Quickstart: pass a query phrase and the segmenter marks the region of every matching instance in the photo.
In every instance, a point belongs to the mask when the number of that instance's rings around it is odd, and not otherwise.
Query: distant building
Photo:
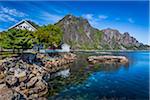
[[[63,52],[70,52],[70,45],[69,45],[65,43],[64,43],[60,45],[60,48],[54,49],[43,49],[39,50],[39,52],[44,53],[56,53],[60,52],[58,53]]]
[[[69,45],[65,43],[64,42],[61,46],[62,51],[69,52],[70,52],[70,45]]]
[[[45,49],[44,51],[43,46],[42,44],[34,44],[33,48],[32,49],[36,51],[40,51],[44,53],[47,52],[70,52],[70,45],[69,45],[65,43],[61,43],[58,47],[54,45],[49,49]],[[31,21],[25,20],[23,20],[19,22],[9,28],[10,29],[19,29],[23,30],[36,31],[39,26],[33,22]]]
[[[34,23],[30,21],[27,20],[23,20],[19,22],[9,28],[10,29],[15,29],[13,28],[17,29],[26,30],[32,31],[36,31],[37,29],[37,27],[39,26]]]

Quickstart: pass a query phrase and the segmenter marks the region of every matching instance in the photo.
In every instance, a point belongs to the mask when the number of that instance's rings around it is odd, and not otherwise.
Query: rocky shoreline
[[[47,54],[35,53],[37,54],[24,54],[20,56],[16,57],[6,58],[2,60],[0,60],[0,98],[5,100],[9,100],[13,99],[18,100],[24,100],[33,99],[31,100],[37,99],[44,100],[46,99],[45,96],[48,92],[49,86],[48,81],[56,76],[53,74],[61,70],[63,70],[69,67],[70,64],[77,58],[75,54],[71,53],[63,53],[54,55],[50,55],[50,56]],[[111,63],[124,64],[128,63],[128,59],[126,57],[122,56],[89,56],[87,59],[89,63],[93,64],[100,63],[105,63],[109,64]]]
[[[76,59],[76,55],[71,53],[65,53],[64,54],[60,54],[60,55],[55,57],[51,57],[45,54],[26,54],[22,56],[18,57],[14,57],[8,58],[5,59],[0,61],[0,98],[4,100],[19,99],[23,100],[30,99],[37,99],[37,98],[42,100],[46,98],[42,97],[48,92],[48,87],[47,80],[50,78],[51,74],[57,71],[65,68],[69,66],[64,66],[71,63]]]

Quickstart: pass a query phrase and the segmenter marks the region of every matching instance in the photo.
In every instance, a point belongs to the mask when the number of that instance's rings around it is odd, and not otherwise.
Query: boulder
[[[0,99],[3,100],[9,100],[13,99],[13,95],[14,97],[13,93],[14,92],[10,89],[6,87],[2,87],[4,88],[0,88]]]
[[[14,74],[16,69],[18,68],[10,68],[9,71],[10,73]]]
[[[26,96],[23,95],[18,92],[14,91],[13,92],[13,96],[12,100],[26,100],[27,99]]]
[[[24,95],[24,97],[28,97],[29,96],[29,89],[25,89],[21,91],[21,93]],[[20,92],[20,91],[19,91]],[[30,100],[30,99],[29,100]]]
[[[29,80],[34,77],[35,77],[35,75],[31,73],[28,78]]]
[[[19,71],[15,70],[15,75],[13,75],[19,79],[19,82],[25,82],[23,81],[27,80],[27,75],[26,71]]]
[[[32,94],[27,98],[30,100],[38,100],[38,94]]]
[[[45,81],[44,83],[44,80],[39,80],[35,85],[34,87],[29,90],[29,95],[36,97],[40,97],[44,95],[48,92],[48,87]]]
[[[0,89],[7,87],[6,84],[0,84]]]
[[[0,79],[0,84],[4,83],[5,81],[5,79]]]
[[[4,71],[5,69],[3,65],[3,62],[1,62],[0,67],[0,72]]]
[[[38,72],[39,71],[35,68],[32,70],[32,74],[36,75]]]
[[[27,86],[26,85],[24,82],[21,82],[19,88],[19,90],[23,90],[26,89]]]
[[[18,80],[15,76],[11,75],[8,75],[5,80],[7,85],[10,86],[16,86],[18,84]]]
[[[17,92],[5,86],[3,87],[0,86],[0,100],[25,100],[24,96]]]
[[[4,83],[5,79],[4,80],[5,76],[3,72],[0,72],[0,84],[3,83]]]
[[[27,84],[28,89],[29,88],[35,85],[35,84],[38,80],[38,78],[36,77],[32,77],[34,78],[31,78]]]
[[[47,83],[43,80],[38,81],[35,85],[35,91],[36,89],[39,97],[40,95],[40,97],[44,95],[48,92],[48,88]]]

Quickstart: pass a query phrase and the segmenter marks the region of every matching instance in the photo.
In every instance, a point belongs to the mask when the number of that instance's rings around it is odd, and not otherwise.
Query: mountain
[[[118,50],[122,50],[131,49],[135,50],[140,48],[137,48],[141,45],[143,45],[137,41],[134,37],[130,36],[128,32],[126,32],[123,34],[121,34],[118,30],[107,28],[109,29],[104,29],[102,30],[104,34],[103,33],[103,37],[101,41],[103,46],[104,47],[108,49],[115,50],[113,49]]]
[[[61,19],[58,23],[54,24],[58,26],[63,30],[64,33],[63,38],[63,42],[67,43],[71,45],[72,49],[92,49],[96,48],[98,49],[100,45],[100,41],[102,37],[103,32],[97,29],[92,27],[89,23],[88,20],[81,17],[77,17],[70,15],[65,16],[62,20]]]
[[[143,44],[139,42],[127,32],[126,32],[122,34],[117,30],[108,28],[107,29],[99,30],[95,28],[94,28],[89,24],[88,20],[81,17],[77,17],[72,15],[66,15],[64,18],[59,21],[60,22],[55,23],[55,25],[59,26],[62,30],[64,34],[63,35],[63,42],[67,43],[67,44],[71,45],[72,49],[91,49],[108,50],[136,50],[149,49],[149,46],[147,45],[143,45]]]

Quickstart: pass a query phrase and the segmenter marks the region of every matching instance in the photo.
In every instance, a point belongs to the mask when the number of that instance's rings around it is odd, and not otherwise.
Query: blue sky
[[[66,14],[71,14],[77,16],[81,16],[89,20],[90,24],[94,27],[98,28],[99,29],[111,28],[118,29],[121,33],[128,32],[139,41],[145,44],[150,44],[149,37],[149,5],[148,7],[149,2],[147,1],[95,1],[65,1],[67,2],[61,1],[56,1],[58,2],[50,1],[40,1],[36,2],[32,1],[28,2],[22,1],[1,1],[0,4],[0,31],[1,31],[5,30],[19,21],[23,19],[28,19],[33,21],[40,25],[47,24],[52,24],[63,18]]]

